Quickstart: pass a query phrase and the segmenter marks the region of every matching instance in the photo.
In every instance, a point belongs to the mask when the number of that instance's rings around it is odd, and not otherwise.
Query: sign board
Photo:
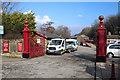
[[[3,52],[8,52],[8,42],[3,42]]]
[[[4,29],[2,25],[0,25],[0,34],[4,34]]]
[[[40,39],[37,39],[37,43],[40,43]]]
[[[18,52],[22,52],[22,43],[18,43]]]

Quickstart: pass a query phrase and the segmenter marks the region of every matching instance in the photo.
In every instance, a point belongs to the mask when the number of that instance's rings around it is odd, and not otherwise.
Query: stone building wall
[[[78,44],[80,44],[80,42],[84,42],[84,38],[86,40],[90,40],[88,39],[90,38],[84,35],[81,35],[77,37]]]
[[[2,49],[1,47],[1,53],[2,55],[13,56],[22,57],[22,55],[24,48],[23,39],[9,40],[7,40],[3,39],[1,43],[2,43],[1,45]],[[8,53],[4,52],[3,53],[3,42],[4,42],[7,41],[8,43],[9,48]],[[23,48],[22,46],[22,52],[18,52],[18,44],[19,42],[22,43]],[[46,53],[47,45],[47,40],[45,40],[45,51]]]
[[[22,48],[22,52],[18,52],[18,44],[19,42],[22,43],[22,47],[23,45],[23,39],[19,39],[13,40],[14,39],[8,40],[3,39],[2,46],[2,50],[3,54],[2,52],[2,55],[6,55],[17,56],[21,56],[22,58],[23,46]],[[8,49],[8,53],[3,52],[3,43],[4,42],[7,41],[8,43],[8,47],[9,45]]]

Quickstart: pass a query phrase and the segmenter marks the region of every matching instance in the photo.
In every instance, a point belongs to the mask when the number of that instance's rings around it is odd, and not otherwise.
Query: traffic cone
[[[116,80],[115,77],[115,70],[114,65],[114,61],[112,61],[112,65],[111,72],[111,76],[110,80]]]

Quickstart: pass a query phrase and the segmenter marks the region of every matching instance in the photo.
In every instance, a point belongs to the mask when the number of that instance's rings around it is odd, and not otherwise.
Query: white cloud
[[[35,17],[35,21],[37,24],[38,25],[46,24],[46,23],[51,21],[52,20],[48,17],[50,16],[45,16],[42,18],[41,19],[40,15],[36,16]]]
[[[24,14],[29,14],[29,13],[33,14],[32,10],[27,11],[29,12],[24,12]]]
[[[36,16],[35,17],[35,21],[37,24],[37,28],[35,28],[39,30],[42,24],[45,24],[51,21],[52,20],[48,17],[50,16],[44,16],[42,17],[44,18],[40,17],[40,15]]]
[[[84,15],[79,14],[78,17],[82,17]]]
[[[44,17],[43,15],[43,19],[40,15],[36,15],[38,16],[32,15],[36,17],[35,18],[35,20],[37,28],[35,29],[41,29],[39,27],[41,26],[39,25],[45,24],[51,21],[52,20],[48,17],[50,16],[45,15]],[[32,12],[32,10],[27,11],[29,12],[24,12],[24,14],[29,14],[29,13],[33,14],[35,12]]]

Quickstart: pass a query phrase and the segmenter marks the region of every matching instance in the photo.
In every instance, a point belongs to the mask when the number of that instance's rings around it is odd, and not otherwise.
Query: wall
[[[18,52],[18,42],[22,42],[22,47],[23,45],[22,50],[23,50],[24,50],[23,39],[18,39],[14,40],[16,39],[7,40],[3,39],[2,41],[2,45],[0,46],[2,46],[1,51],[2,49],[1,53],[2,51],[2,55],[13,56],[22,57],[22,55],[23,51],[21,52]],[[8,41],[9,48],[9,52],[7,53],[3,53],[3,43],[4,41]],[[45,40],[45,51],[46,53],[47,45],[47,40]],[[39,36],[38,38],[40,38]]]
[[[2,55],[9,55],[14,56],[18,56],[22,57],[22,52],[18,52],[18,42],[19,42],[23,43],[23,39],[19,39],[13,40],[14,39],[8,40],[3,39],[3,43],[4,41],[7,41],[9,46],[9,52],[7,53],[3,52]],[[2,42],[2,48],[3,48],[3,44]],[[23,47],[23,44],[22,45]],[[22,49],[23,51],[23,48]],[[3,49],[2,49],[2,50],[3,50]]]

